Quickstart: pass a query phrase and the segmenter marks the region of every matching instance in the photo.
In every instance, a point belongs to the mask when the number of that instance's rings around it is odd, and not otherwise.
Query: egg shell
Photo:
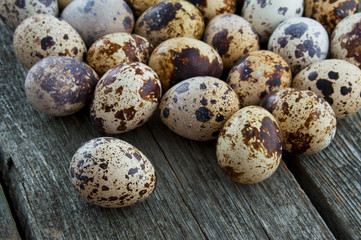
[[[54,116],[63,116],[75,113],[88,104],[98,81],[98,76],[94,70],[84,63],[69,57],[51,56],[53,57],[48,57],[36,63],[28,72],[25,82],[25,93],[30,103],[38,110],[46,114]]]
[[[13,43],[16,56],[19,60],[21,62],[28,68],[32,67],[35,63],[48,56],[66,56],[74,58],[82,62],[87,50],[85,45],[79,34],[66,22],[51,15],[39,14],[41,15],[35,15],[24,20],[17,28],[14,33],[13,39]]]
[[[305,16],[315,19],[323,25],[329,34],[331,34],[332,30],[335,28],[336,24],[346,17],[355,13],[358,7],[359,0],[339,0],[335,1],[321,0],[304,0],[305,8]]]
[[[322,25],[313,19],[302,17],[297,18],[292,18],[279,24],[270,37],[268,44],[268,50],[275,52],[282,56],[289,64],[293,73],[296,74],[304,68],[315,62],[323,60],[328,56],[329,40],[327,32]]]
[[[258,36],[255,30],[250,23],[241,17],[237,15],[233,14],[223,14],[215,17],[211,20],[207,26],[205,31],[203,40],[208,44],[214,48],[220,55],[223,62],[224,68],[229,69],[243,56],[253,51],[259,50],[260,49]]]
[[[119,139],[108,137],[100,137],[91,140],[85,143],[77,150],[72,159],[69,170],[71,181],[77,191],[83,199],[90,203],[109,208],[123,207],[131,205],[142,201],[150,196],[156,187],[156,177],[154,168],[152,164],[142,152],[130,144]]]
[[[167,1],[165,0],[124,0],[131,8],[135,16],[139,17],[139,16],[149,8],[161,2]]]
[[[57,0],[45,0],[47,1],[39,0],[21,0],[23,1],[15,0],[1,0],[0,7],[0,19],[13,30],[25,19],[34,15],[41,14],[46,14],[50,15],[57,16],[59,12]]]
[[[155,72],[146,65],[138,62],[120,64],[109,70],[99,81],[96,87],[91,106],[90,118],[91,122],[95,128],[106,133],[113,134],[124,133],[142,125],[148,120],[157,108],[161,97],[161,84]]]
[[[214,17],[218,15],[230,13],[235,13],[236,9],[236,4],[237,0],[201,0],[203,1],[195,0],[186,0],[189,2],[195,5],[201,12],[203,16],[206,23],[208,22]]]
[[[165,91],[179,82],[186,79],[198,76],[212,76],[218,78],[221,76],[223,69],[222,59],[214,49],[202,41],[190,38],[185,38],[175,38],[167,40],[158,46],[153,52],[149,60],[149,65],[158,75],[162,84],[163,90]]]
[[[341,20],[337,25],[330,37],[330,52],[331,58],[340,59],[345,60],[361,68],[361,47],[360,49],[361,41],[361,13],[356,13]]]
[[[331,60],[326,60],[315,63],[304,69],[294,77],[292,84],[294,88],[305,89],[311,90],[326,100],[330,104],[334,111],[337,118],[343,118],[354,114],[361,109],[361,70],[356,66],[346,61],[337,59],[329,59]]]
[[[74,0],[62,11],[61,17],[77,30],[77,31],[81,36],[88,47],[99,38],[109,33],[122,32],[126,32],[130,33],[133,31],[134,23],[134,16],[130,7],[122,0],[104,0],[100,1],[88,0]]]
[[[308,90],[286,89],[282,90],[276,90],[267,95],[260,105],[267,109],[276,119],[279,124],[282,133],[283,141],[283,149],[294,154],[300,155],[304,155],[316,153],[327,147],[331,142],[336,132],[336,118],[331,106],[322,98],[317,96],[317,94]]]
[[[291,86],[292,76],[290,68],[287,62],[279,55],[270,51],[263,50],[259,51],[255,51],[242,57],[233,67],[228,75],[227,82],[238,95],[242,107],[252,105],[259,105],[262,99],[269,93],[274,90],[287,88]]]
[[[304,8],[303,0],[270,0],[266,1],[252,0],[245,1],[242,9],[241,16],[251,23],[256,30],[259,35],[261,42],[267,42],[269,38],[272,33],[280,23],[288,19],[296,17],[302,17],[303,12]]]
[[[204,21],[201,12],[192,4],[186,1],[180,1],[176,0],[174,1],[165,1],[151,7],[142,14],[138,19],[136,23],[134,33],[148,39],[151,44],[155,47],[165,40],[177,37],[186,37],[198,39],[202,37],[204,29]]]
[[[141,62],[147,64],[151,53],[153,50],[153,48],[147,39],[137,35],[123,32],[119,32],[106,35],[100,38],[89,48],[87,56],[87,63],[97,71],[101,76],[106,72],[113,67],[122,63],[129,62]]]
[[[161,100],[160,107],[160,117],[164,124],[173,131],[182,136],[189,139],[201,141],[206,141],[216,139],[225,122],[234,113],[239,109],[239,101],[236,94],[225,82],[213,77],[202,76],[204,77],[196,77],[182,81],[168,90]]]
[[[280,130],[276,120],[271,114],[261,107],[255,106],[249,106],[241,109],[234,114],[226,123],[217,141],[217,157],[219,165],[228,176],[235,181],[246,184],[256,183],[264,180],[272,175],[276,170],[280,162],[282,154],[282,139]]]

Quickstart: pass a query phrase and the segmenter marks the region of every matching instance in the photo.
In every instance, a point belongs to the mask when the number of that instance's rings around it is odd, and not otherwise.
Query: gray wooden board
[[[0,186],[0,239],[4,239],[15,240],[20,239],[19,232],[18,234],[17,228],[12,215],[7,201],[1,185]]]
[[[73,154],[82,143],[102,134],[93,129],[89,122],[87,109],[68,117],[49,117],[33,109],[26,101],[23,84],[27,72],[16,60],[11,44],[12,34],[0,24],[0,73],[0,163],[1,175],[6,185],[21,228],[27,238],[36,239],[164,239],[297,239],[334,239],[333,235],[283,162],[273,176],[266,181],[253,185],[243,185],[232,182],[218,166],[215,155],[215,142],[195,142],[184,139],[169,131],[156,116],[147,124],[128,133],[116,136],[134,145],[147,155],[156,168],[158,183],[155,192],[149,199],[136,205],[120,209],[105,209],[85,203],[75,192],[68,178],[68,169],[70,160]]]

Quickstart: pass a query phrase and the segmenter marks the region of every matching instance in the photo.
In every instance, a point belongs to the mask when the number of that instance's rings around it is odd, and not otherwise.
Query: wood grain
[[[7,200],[5,196],[1,184],[0,186],[0,235],[0,239],[16,240],[21,239],[17,230],[17,228],[14,220],[9,207]]]
[[[72,116],[59,118],[47,116],[33,109],[26,100],[23,85],[27,71],[16,61],[11,44],[11,33],[0,24],[0,70],[1,74],[0,79],[0,162],[1,176],[6,185],[22,229],[28,239],[224,239],[333,239],[335,238],[283,162],[271,179],[255,185],[243,185],[232,182],[222,171],[217,164],[215,153],[215,142],[196,142],[183,139],[170,131],[155,117],[147,124],[131,132],[115,136],[132,144],[145,153],[155,166],[158,179],[157,187],[153,195],[145,201],[133,206],[120,209],[105,209],[87,204],[76,194],[68,178],[68,167],[72,155],[83,142],[102,135],[91,127],[88,117],[88,108]]]

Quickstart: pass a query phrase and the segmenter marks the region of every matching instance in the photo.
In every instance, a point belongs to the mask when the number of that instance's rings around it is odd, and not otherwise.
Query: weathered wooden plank
[[[299,181],[301,185],[328,225],[336,237],[340,239],[361,239],[361,141],[361,110],[357,115],[344,119],[338,121],[336,137],[328,148],[320,153],[308,156],[302,156],[298,157],[288,156],[288,165]]]
[[[16,225],[10,210],[7,200],[5,196],[1,184],[0,187],[0,239],[16,240],[21,239],[19,233],[18,233]]]
[[[101,135],[90,126],[87,109],[72,116],[59,118],[45,116],[32,108],[26,101],[23,84],[27,71],[16,61],[11,45],[11,34],[0,24],[0,74],[0,163],[1,175],[9,191],[20,225],[28,238],[35,239],[149,239],[281,239],[334,239],[332,234],[284,164],[280,167],[272,178],[260,184],[246,186],[232,182],[217,165],[214,142],[203,143],[186,140],[174,134],[163,125],[156,116],[150,123],[129,133],[116,136],[134,145],[147,155],[156,167],[158,181],[157,188],[154,193],[148,200],[133,206],[121,209],[104,209],[86,204],[74,191],[68,178],[68,167],[72,155],[83,142]]]

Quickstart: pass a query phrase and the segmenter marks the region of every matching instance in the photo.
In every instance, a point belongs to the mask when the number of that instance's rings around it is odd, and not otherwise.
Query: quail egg
[[[201,12],[203,16],[206,23],[207,23],[214,17],[218,15],[230,13],[235,13],[236,9],[236,4],[237,0],[201,0],[203,1],[195,0],[186,0],[189,2],[195,5]]]

